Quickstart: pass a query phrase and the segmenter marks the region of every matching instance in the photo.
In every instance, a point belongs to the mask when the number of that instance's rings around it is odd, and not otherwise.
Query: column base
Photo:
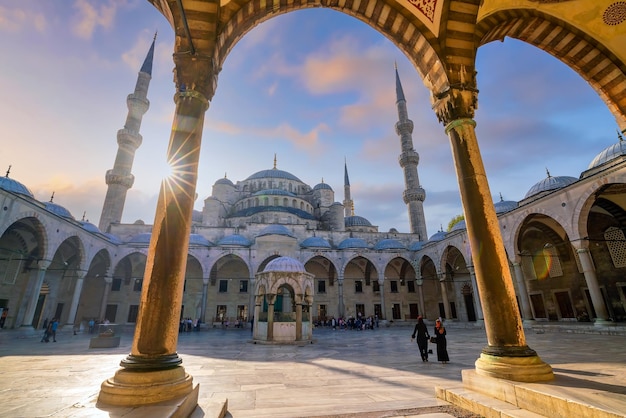
[[[543,382],[553,380],[554,376],[551,366],[541,360],[537,355],[513,357],[499,356],[490,355],[483,352],[475,363],[477,374],[501,379],[506,379],[521,382]]]
[[[608,320],[603,319],[599,319],[595,318],[593,323],[594,327],[608,327],[615,326],[615,322]]]
[[[134,407],[153,404],[185,397],[194,391],[192,385],[193,377],[187,374],[182,366],[169,369],[152,371],[142,371],[123,369],[119,369],[112,378],[108,379],[101,384],[101,389],[98,399],[98,406],[103,405]],[[197,393],[196,400],[191,411],[197,404]]]

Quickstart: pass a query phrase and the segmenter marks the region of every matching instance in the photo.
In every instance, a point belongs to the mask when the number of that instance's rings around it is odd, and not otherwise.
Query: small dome
[[[578,179],[574,177],[568,176],[558,176],[554,177],[548,174],[548,177],[544,179],[532,186],[525,196],[525,199],[538,194],[544,192],[560,189],[569,185],[577,181]]]
[[[464,230],[466,229],[466,223],[464,219],[461,220],[455,224],[453,226],[450,230],[450,232],[452,232]],[[496,211],[497,213],[497,210]]]
[[[219,246],[239,246],[248,247],[252,244],[249,240],[242,236],[237,234],[226,236],[219,240],[217,244]]]
[[[306,272],[303,264],[299,261],[293,258],[284,256],[272,260],[265,266],[264,272]]]
[[[296,194],[280,189],[264,189],[253,193],[253,196],[272,195],[278,195],[285,196],[296,197]]]
[[[304,240],[300,245],[303,248],[326,248],[330,249],[332,247],[331,246],[327,240],[321,237],[309,237]]]
[[[515,209],[518,207],[518,202],[514,201],[506,201],[502,200],[494,204],[496,213],[497,214],[505,213]]]
[[[87,221],[80,221],[79,223],[81,224],[82,228],[90,232],[95,233],[101,233],[101,232],[97,226]]]
[[[138,234],[133,236],[127,241],[126,242],[130,244],[149,244],[150,242],[151,237],[151,233],[140,233]]]
[[[226,185],[234,187],[234,185],[231,180],[225,177],[217,180],[214,184],[217,185]]]
[[[25,186],[21,183],[8,177],[8,175],[4,177],[0,177],[0,189],[10,192],[27,196],[34,199],[32,192]]]
[[[608,147],[599,153],[591,162],[587,168],[590,169],[597,167],[603,164],[620,156],[626,155],[626,143],[620,136],[620,140],[616,143]]]
[[[203,246],[208,247],[213,246],[214,244],[199,234],[190,234],[189,243],[189,245]]]
[[[293,237],[293,235],[289,229],[283,225],[277,224],[273,224],[264,228],[257,236],[258,237],[264,236],[267,235],[281,235],[286,236]]]
[[[328,190],[332,191],[333,190],[330,185],[327,184],[322,182],[314,186],[313,190]]]
[[[341,250],[345,249],[358,248],[368,248],[366,241],[360,238],[347,238],[340,243],[337,248]]]
[[[45,209],[61,217],[69,219],[75,219],[71,213],[67,209],[62,206],[52,202],[47,202],[43,205],[45,205]]]
[[[104,233],[103,236],[107,238],[110,242],[114,244],[119,245],[123,243],[121,239],[118,237],[110,233]]]
[[[424,243],[420,241],[418,241],[410,244],[409,249],[409,251],[418,251],[422,249]]]
[[[439,231],[430,237],[429,242],[434,242],[443,240],[446,236],[448,234],[444,231]]]
[[[294,181],[301,182],[301,180],[292,174],[285,171],[274,168],[275,169],[262,170],[253,174],[246,179],[247,180],[261,179],[268,178],[274,178],[290,180]]]
[[[404,245],[399,241],[395,239],[384,239],[377,242],[374,247],[374,250],[392,250],[399,249],[406,250],[406,246]]]
[[[345,227],[366,226],[370,227],[372,226],[370,222],[365,218],[360,216],[350,216],[344,218]]]

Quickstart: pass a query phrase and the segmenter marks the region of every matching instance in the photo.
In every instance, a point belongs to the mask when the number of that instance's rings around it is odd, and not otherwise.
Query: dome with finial
[[[266,272],[297,272],[299,273],[306,272],[304,265],[299,261],[295,259],[290,257],[283,256],[274,259],[269,262],[266,266],[263,271]]]
[[[578,179],[574,177],[568,176],[558,176],[554,177],[550,175],[550,172],[546,169],[547,174],[546,178],[540,181],[531,187],[524,197],[525,199],[546,192],[555,190],[560,189],[569,185],[577,181]]]
[[[500,192],[500,201],[494,204],[495,210],[497,215],[498,214],[505,213],[515,209],[518,207],[518,202],[514,201],[505,201],[503,198],[502,194]]]
[[[365,218],[360,216],[354,215],[353,216],[349,216],[344,218],[344,221],[345,227],[366,226],[372,226],[372,224]]]
[[[434,242],[443,240],[446,236],[448,234],[444,231],[443,230],[442,226],[440,230],[434,234],[429,238],[429,242]]]
[[[274,165],[272,169],[268,169],[259,171],[250,176],[245,180],[255,180],[269,178],[289,180],[300,182],[302,182],[299,178],[292,174],[288,172],[281,170],[277,169],[276,154],[274,157]]]
[[[328,184],[324,183],[324,181],[322,178],[321,183],[320,183],[314,186],[313,190],[334,190]]]
[[[618,142],[606,148],[597,155],[591,162],[588,167],[588,170],[602,165],[618,157],[622,156],[626,156],[626,143],[623,138],[622,134],[618,130],[617,134],[618,138]]]
[[[0,177],[0,189],[13,193],[18,194],[24,195],[31,198],[34,198],[34,196],[30,190],[26,186],[19,182],[10,178],[9,177],[11,167],[10,165],[4,177]]]
[[[44,203],[45,209],[52,213],[64,218],[75,220],[74,216],[64,207],[53,202],[55,192],[53,192],[49,201]]]
[[[215,182],[215,185],[223,185],[234,186],[234,185],[230,179],[228,179],[226,173],[225,173],[224,177],[219,179]]]

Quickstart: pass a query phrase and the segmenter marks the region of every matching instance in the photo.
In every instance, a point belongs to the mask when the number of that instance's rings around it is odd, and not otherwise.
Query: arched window
[[[613,263],[616,268],[622,267],[626,267],[626,239],[624,234],[622,230],[616,227],[609,227],[604,233],[604,237],[607,243],[607,246],[612,259]]]

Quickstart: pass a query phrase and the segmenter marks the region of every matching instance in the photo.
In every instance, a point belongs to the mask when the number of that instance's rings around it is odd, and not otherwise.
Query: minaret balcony
[[[415,189],[405,190],[403,193],[403,199],[406,205],[407,203],[418,201],[422,202],[424,201],[426,197],[426,193],[424,189],[420,187]]]
[[[419,155],[416,151],[412,150],[408,150],[410,151],[405,151],[398,157],[399,165],[403,168],[409,165],[417,166],[419,163]]]
[[[142,136],[138,133],[134,131],[124,128],[117,131],[117,142],[120,147],[129,148],[134,151],[136,151],[142,143]]]
[[[111,169],[106,171],[105,180],[107,185],[120,185],[128,189],[132,187],[134,183],[134,175],[132,174],[125,175],[116,173],[114,169]]]
[[[412,133],[413,131],[414,126],[413,121],[407,119],[407,120],[403,121],[399,121],[395,123],[395,128],[397,135],[400,135],[405,132]]]
[[[127,96],[127,106],[129,110],[134,115],[140,116],[146,113],[149,107],[149,101],[145,98],[132,93]]]

